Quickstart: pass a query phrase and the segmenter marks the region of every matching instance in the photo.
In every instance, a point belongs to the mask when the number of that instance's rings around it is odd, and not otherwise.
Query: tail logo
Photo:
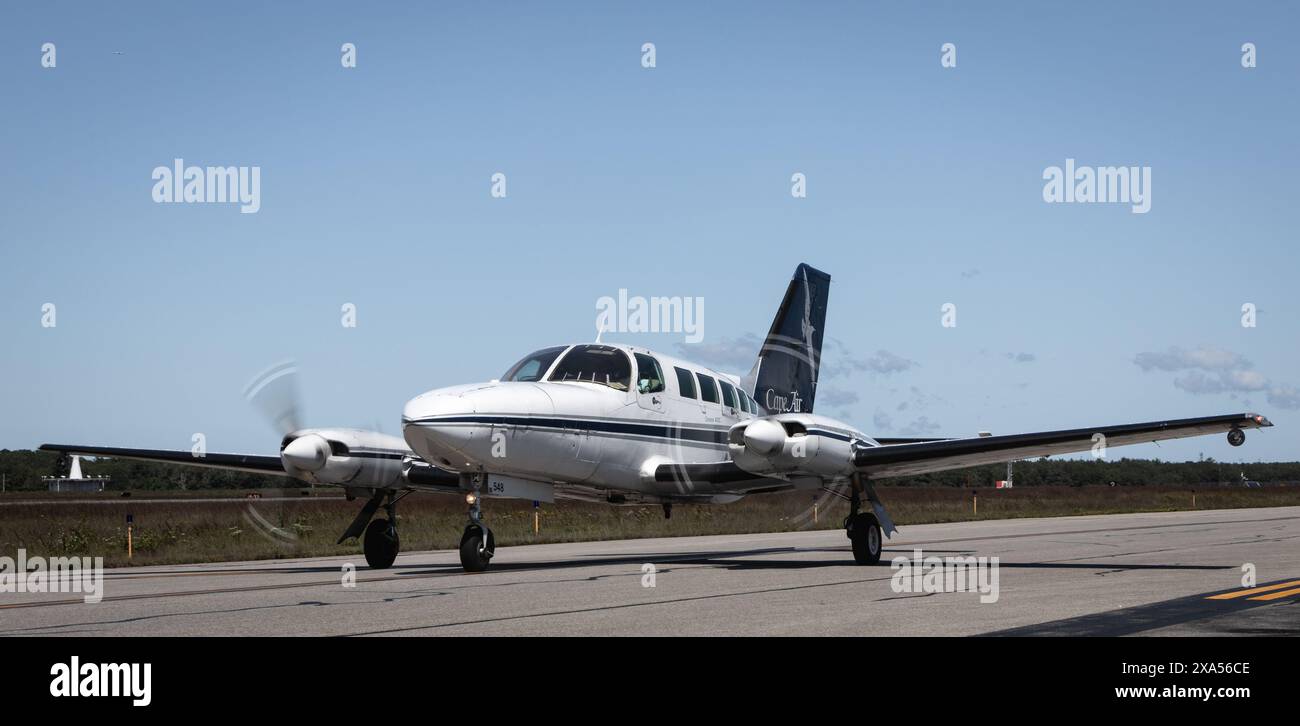
[[[791,390],[789,396],[776,394],[774,389],[768,388],[764,396],[764,403],[767,411],[775,413],[802,413],[803,401],[797,390]]]

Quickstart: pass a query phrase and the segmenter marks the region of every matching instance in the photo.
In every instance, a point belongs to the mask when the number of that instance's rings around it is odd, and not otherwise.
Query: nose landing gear
[[[481,497],[479,493],[480,477],[476,476],[471,480],[472,491],[466,495],[466,502],[470,505],[468,515],[469,521],[462,535],[459,550],[462,567],[467,572],[481,572],[487,569],[494,554],[495,546],[494,535],[482,520]]]

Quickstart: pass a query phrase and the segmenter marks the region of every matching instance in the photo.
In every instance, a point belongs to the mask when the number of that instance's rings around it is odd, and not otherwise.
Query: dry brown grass
[[[109,496],[104,503],[0,505],[0,554],[12,555],[21,546],[31,555],[103,556],[110,566],[127,564],[125,516],[133,513],[134,565],[312,556],[357,553],[357,543],[334,544],[362,504],[337,497],[308,497],[282,502],[233,499],[228,502],[195,502],[183,497],[157,504]],[[731,505],[677,506],[668,521],[657,506],[616,507],[574,502],[542,506],[540,535],[532,532],[533,510],[526,502],[488,501],[485,511],[500,545],[591,540],[744,533],[839,527],[848,507],[837,499],[820,503],[816,525],[812,521],[813,496],[807,494],[756,495]],[[1149,487],[1043,487],[978,491],[978,517],[972,511],[972,489],[881,487],[881,495],[898,525],[989,519],[1192,509],[1192,490]],[[457,496],[413,494],[399,504],[399,523],[404,551],[453,548],[457,545],[465,520],[464,505]],[[1300,487],[1256,489],[1205,488],[1195,490],[1196,509],[1209,509],[1300,505]],[[276,535],[258,523],[259,519],[279,529]],[[62,499],[81,499],[85,495],[62,495]]]

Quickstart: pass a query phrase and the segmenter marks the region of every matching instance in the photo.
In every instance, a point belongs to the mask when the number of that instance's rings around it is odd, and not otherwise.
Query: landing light
[[[467,504],[471,506],[475,504],[478,498],[476,494],[471,492],[466,494],[465,500]]]

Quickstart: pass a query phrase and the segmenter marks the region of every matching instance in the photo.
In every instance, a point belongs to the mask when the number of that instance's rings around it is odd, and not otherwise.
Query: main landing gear
[[[883,538],[880,523],[873,512],[859,512],[861,501],[862,484],[858,476],[854,476],[851,485],[850,512],[844,523],[846,533],[851,542],[855,563],[861,565],[876,564],[880,561],[883,545]]]
[[[392,566],[400,549],[400,543],[394,519],[390,515],[389,519],[377,519],[370,522],[365,532],[363,543],[364,554],[368,565],[375,569],[386,569]]]
[[[494,554],[495,545],[494,535],[482,520],[481,499],[479,492],[481,477],[475,475],[470,481],[472,489],[466,496],[466,500],[469,505],[468,523],[462,535],[459,548],[460,559],[463,569],[467,572],[481,572],[487,569]]]
[[[400,543],[396,525],[397,520],[395,512],[396,504],[407,493],[399,494],[391,490],[380,490],[375,492],[348,528],[338,540],[339,544],[352,537],[362,536],[363,542],[363,551],[368,565],[374,569],[386,569],[392,566],[400,549]],[[385,508],[387,519],[373,519],[374,515],[381,505]]]

